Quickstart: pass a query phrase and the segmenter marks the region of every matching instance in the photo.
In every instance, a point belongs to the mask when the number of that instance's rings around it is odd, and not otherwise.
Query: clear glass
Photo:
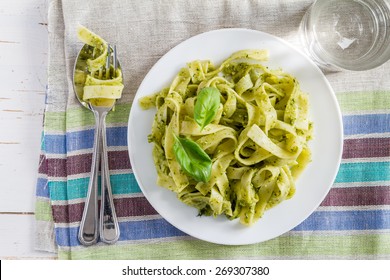
[[[305,50],[309,55],[321,68],[329,70],[350,70],[359,71],[371,69],[379,66],[390,59],[390,0],[316,0],[305,14],[300,25],[300,32],[301,40]]]

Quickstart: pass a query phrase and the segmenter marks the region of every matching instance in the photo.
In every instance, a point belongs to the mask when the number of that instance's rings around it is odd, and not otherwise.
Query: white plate
[[[257,243],[274,238],[292,229],[308,217],[320,204],[328,192],[334,180],[338,170],[341,158],[343,133],[341,115],[334,92],[322,73],[314,63],[302,53],[281,39],[262,32],[245,29],[222,29],[201,34],[184,41],[165,54],[151,69],[144,79],[138,90],[134,100],[129,119],[128,132],[129,153],[134,174],[139,185],[145,196],[158,213],[174,226],[192,236],[207,241],[220,244],[239,245]],[[265,212],[264,216],[252,227],[246,227],[239,224],[238,220],[230,221],[223,216],[217,218],[209,217],[197,217],[197,210],[180,202],[172,192],[156,185],[156,173],[152,156],[152,144],[148,143],[147,137],[150,133],[155,110],[142,110],[138,102],[141,97],[152,94],[169,85],[172,80],[178,72],[187,62],[197,59],[211,59],[216,66],[234,52],[243,49],[268,49],[270,54],[269,60],[266,64],[272,68],[280,68],[296,77],[300,83],[301,89],[309,94],[311,118],[314,122],[314,139],[310,143],[313,155],[312,161],[298,180],[296,193],[294,197]]]

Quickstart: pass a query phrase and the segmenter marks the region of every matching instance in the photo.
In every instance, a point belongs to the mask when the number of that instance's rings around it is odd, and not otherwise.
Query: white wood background
[[[34,196],[38,165],[46,83],[48,42],[47,19],[48,0],[0,0],[0,259],[56,258],[54,254],[35,251],[33,242],[34,238]]]

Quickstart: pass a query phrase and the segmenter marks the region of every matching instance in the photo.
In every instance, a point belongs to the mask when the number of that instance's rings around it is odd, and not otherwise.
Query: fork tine
[[[117,56],[116,45],[114,45],[113,50],[113,64],[114,70],[113,77],[117,76],[116,75],[117,65]]]
[[[109,68],[110,64],[111,52],[111,47],[109,43],[108,46],[107,52],[106,63],[106,68]]]
[[[108,79],[110,75],[110,70],[111,54],[111,47],[109,43],[108,45],[107,53],[106,62],[106,78]]]

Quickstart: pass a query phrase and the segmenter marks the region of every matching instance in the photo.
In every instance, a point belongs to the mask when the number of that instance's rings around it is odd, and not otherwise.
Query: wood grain
[[[33,242],[34,238],[34,197],[40,149],[40,143],[45,96],[48,45],[47,16],[48,0],[19,0],[15,1],[0,1],[0,71],[1,75],[0,92],[0,229],[0,259],[28,259],[55,258],[55,254],[35,251]]]
[[[34,250],[34,237],[32,233],[34,232],[34,215],[18,214],[0,214],[0,259],[43,259],[50,258],[48,259],[56,258],[56,254],[38,251]]]

